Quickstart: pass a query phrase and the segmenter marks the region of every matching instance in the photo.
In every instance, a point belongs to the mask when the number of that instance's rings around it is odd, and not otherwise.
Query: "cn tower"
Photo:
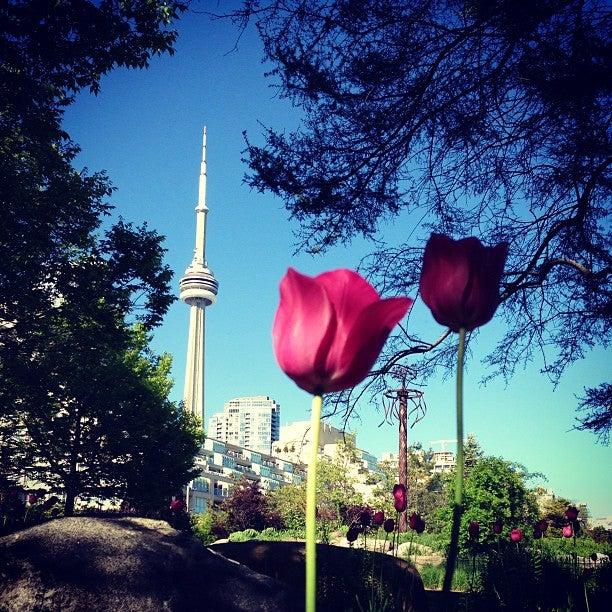
[[[206,127],[203,132],[202,157],[199,184],[198,202],[195,208],[196,216],[196,239],[193,259],[180,281],[180,299],[190,307],[190,317],[184,395],[184,409],[198,416],[204,427],[204,376],[205,354],[205,308],[215,303],[218,290],[218,283],[207,264],[205,254],[206,232],[206,221],[209,210],[206,204],[206,182],[207,178],[206,159]]]

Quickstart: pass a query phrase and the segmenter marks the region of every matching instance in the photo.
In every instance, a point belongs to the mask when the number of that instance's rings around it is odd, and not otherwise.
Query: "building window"
[[[202,513],[205,511],[206,507],[206,503],[204,499],[197,496],[194,500],[194,512],[197,513]]]

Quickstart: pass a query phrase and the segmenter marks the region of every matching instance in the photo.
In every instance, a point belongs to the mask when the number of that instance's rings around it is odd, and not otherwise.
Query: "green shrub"
[[[244,542],[257,539],[260,539],[260,532],[254,529],[249,528],[242,531],[233,532],[229,536],[229,542]]]
[[[472,571],[467,564],[460,563],[456,568],[453,577],[452,590],[459,591],[480,591],[480,580],[478,571],[472,579]],[[427,564],[418,569],[423,582],[425,589],[441,590],[443,585],[445,570],[445,565],[436,566],[431,564]]]
[[[203,544],[208,545],[221,538],[227,537],[227,531],[225,526],[226,516],[224,512],[216,509],[209,508],[203,513],[191,515],[191,527],[194,534]]]

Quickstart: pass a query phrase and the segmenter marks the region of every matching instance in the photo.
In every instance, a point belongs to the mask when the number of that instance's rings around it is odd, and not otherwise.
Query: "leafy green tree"
[[[90,249],[102,219],[112,209],[106,200],[112,189],[104,173],[88,174],[86,170],[77,170],[71,166],[79,150],[60,125],[63,112],[81,89],[99,90],[101,77],[115,66],[146,67],[152,55],[171,52],[177,34],[169,26],[186,7],[185,2],[136,0],[130,2],[71,0],[10,0],[0,5],[0,46],[3,52],[0,67],[0,199],[4,218],[0,226],[0,322],[0,360],[10,360],[12,351],[19,351],[19,340],[36,331],[37,322],[48,314],[57,297],[57,273],[73,264],[75,253]],[[148,311],[143,316],[150,324],[159,322],[169,298],[153,290],[168,279],[159,271],[155,258],[149,265],[149,284],[134,285]],[[109,264],[126,265],[121,244],[127,227],[120,223],[104,238],[117,248],[117,261],[111,256]]]
[[[296,532],[303,533],[305,529],[306,495],[306,482],[298,484],[285,485],[270,493],[270,499],[271,505],[274,510],[280,517],[286,529]]]
[[[337,519],[343,516],[347,508],[352,506],[363,505],[363,496],[355,489],[356,478],[350,475],[351,467],[356,465],[357,459],[354,438],[347,437],[345,442],[338,444],[336,453],[334,457],[320,456],[317,462],[317,507],[333,511]]]
[[[151,461],[152,445],[137,448],[154,433],[137,421],[146,417],[159,425],[167,443],[177,444],[177,458],[193,445],[194,424],[153,391],[147,378],[132,368],[127,357],[136,345],[129,324],[140,320],[147,330],[159,324],[173,298],[169,288],[172,271],[164,263],[160,236],[146,227],[134,227],[120,219],[103,232],[102,219],[113,209],[107,200],[113,190],[104,173],[92,173],[72,167],[79,148],[61,128],[62,113],[83,87],[98,92],[101,77],[115,66],[146,67],[152,55],[171,52],[177,34],[169,26],[187,6],[177,1],[134,0],[130,2],[71,0],[7,1],[0,8],[0,154],[0,200],[3,210],[0,239],[0,457],[4,471],[38,477],[65,496],[66,513],[72,512],[75,496],[124,493],[145,503],[136,492],[136,471],[128,488],[127,466],[135,467],[138,454]],[[178,488],[185,476],[189,459],[167,472]],[[169,486],[162,476],[159,494]],[[120,444],[130,438],[131,450]]]
[[[475,435],[470,433],[467,437],[464,447],[464,474],[467,476],[472,467],[483,457],[483,451]]]
[[[501,520],[504,526],[502,537],[506,537],[512,528],[521,528],[527,535],[528,525],[538,517],[535,501],[527,486],[525,470],[518,465],[497,457],[483,457],[475,463],[464,482],[463,512],[459,537],[460,549],[464,550],[470,547],[470,540],[468,534],[468,526],[471,521],[478,521],[480,528],[479,545],[493,544],[498,537],[491,531],[490,526],[497,520]],[[449,537],[452,513],[454,478],[448,480],[449,501],[447,506],[439,511],[440,518]]]
[[[478,234],[487,244],[508,240],[511,246],[500,311],[506,318],[507,332],[487,359],[493,373],[509,377],[516,367],[542,352],[547,355],[544,371],[556,382],[566,367],[594,345],[608,345],[610,338],[612,260],[607,219],[610,196],[610,64],[607,2],[603,0],[551,0],[515,1],[437,0],[248,0],[232,17],[255,20],[278,92],[302,110],[303,121],[293,131],[266,129],[262,140],[247,141],[248,185],[278,195],[301,228],[298,240],[305,251],[319,252],[360,235],[373,239],[375,251],[361,263],[364,271],[388,291],[412,296],[418,287],[424,238],[432,230],[456,236]],[[380,375],[409,354],[427,353],[420,375],[453,365],[455,343],[400,334],[389,342]],[[406,243],[384,242],[384,223],[402,213]],[[592,424],[608,431],[612,423],[609,410]]]
[[[101,343],[100,335],[95,336],[90,325],[83,327],[61,324],[50,350],[40,356],[45,381],[57,379],[57,386],[48,390],[47,397],[35,396],[40,387],[23,385],[24,410],[16,409],[10,419],[0,425],[0,443],[17,432],[21,452],[8,460],[3,468],[10,473],[44,483],[53,491],[65,495],[64,514],[73,514],[75,498],[113,497],[125,499],[140,512],[148,512],[158,509],[195,475],[194,458],[202,438],[198,421],[168,401],[170,357],[155,358],[148,348],[148,339],[142,326],[131,331],[132,345],[125,351]],[[35,402],[36,410],[28,410],[29,402]],[[79,342],[88,343],[88,351],[79,346]]]

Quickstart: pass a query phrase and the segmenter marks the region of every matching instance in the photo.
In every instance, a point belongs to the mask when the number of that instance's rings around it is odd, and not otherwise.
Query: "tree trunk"
[[[69,470],[65,485],[65,491],[64,516],[72,516],[74,513],[75,500],[78,492],[78,458],[81,440],[81,419],[78,407],[75,411],[75,418],[74,437],[70,455]]]
[[[407,461],[407,395],[403,389],[398,392],[399,402],[399,445],[398,468],[398,475],[399,483],[404,485],[408,494]],[[399,532],[407,532],[407,510],[400,514],[399,519]]]
[[[67,486],[65,493],[64,512],[64,516],[73,516],[75,503],[76,493],[72,486]]]

